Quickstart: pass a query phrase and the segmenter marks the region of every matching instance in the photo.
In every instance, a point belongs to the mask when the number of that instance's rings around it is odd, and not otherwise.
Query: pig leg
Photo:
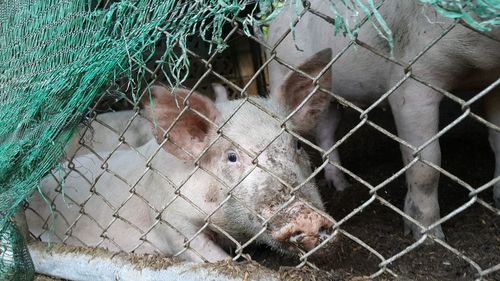
[[[401,86],[399,91],[390,96],[389,101],[394,117],[399,137],[406,141],[414,147],[418,147],[438,133],[440,95],[428,88],[413,81],[408,81]],[[438,192],[439,172],[433,168],[419,161],[406,170],[406,177],[408,190],[406,196],[404,209],[405,213],[418,221],[424,226],[429,226],[440,218],[440,210],[438,202]],[[422,159],[440,166],[441,156],[439,144],[437,139],[425,147],[419,154]],[[415,239],[419,239],[421,236],[419,227],[409,221],[405,220],[405,235],[411,230]],[[413,151],[401,144],[402,157],[405,165],[414,160]],[[445,239],[441,226],[436,226],[430,233],[441,239]]]
[[[324,114],[315,130],[315,136],[317,144],[325,151],[331,148],[336,142],[335,134],[341,117],[341,113],[339,108],[337,108],[338,104],[331,104],[330,106]],[[344,175],[339,169],[329,163],[324,170],[325,179],[327,180],[329,187],[334,186],[339,192],[349,187],[349,183],[344,176]],[[340,163],[340,158],[338,149],[334,149],[329,155],[330,162]]]
[[[223,260],[229,256],[219,245],[215,243],[211,236],[204,232],[202,232],[193,239],[189,244],[188,249],[181,253],[179,257],[185,260],[193,262],[204,262],[204,259],[213,262]],[[152,242],[163,253],[176,254],[180,252],[184,249],[183,246],[187,239],[189,239],[194,236],[198,229],[186,225],[179,229],[182,233],[187,233],[185,236],[167,226],[161,225],[157,229],[149,234]],[[174,221],[172,220],[167,220],[168,221]]]
[[[190,247],[203,257],[210,262],[215,262],[223,260],[227,258],[231,258],[220,246],[216,244],[208,234],[201,233],[190,243]],[[186,255],[189,256],[189,260],[203,261],[197,254],[192,251],[186,251]]]
[[[485,104],[488,121],[500,127],[500,90],[496,90],[496,91],[488,94],[485,98]],[[494,177],[500,176],[500,132],[490,128],[489,131],[489,140],[490,144],[495,156],[495,168]],[[493,194],[496,207],[500,209],[500,182],[497,182],[493,188]]]

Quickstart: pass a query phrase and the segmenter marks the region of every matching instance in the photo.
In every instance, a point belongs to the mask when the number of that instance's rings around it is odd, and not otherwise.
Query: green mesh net
[[[285,1],[267,0],[115,0],[0,0],[0,233],[2,252],[0,263],[0,280],[23,280],[33,278],[24,270],[32,271],[33,267],[23,241],[10,218],[14,215],[17,206],[35,190],[39,181],[59,160],[77,125],[93,100],[113,81],[121,77],[128,77],[133,88],[144,88],[145,74],[142,68],[154,52],[156,42],[161,39],[165,42],[161,57],[162,70],[168,73],[167,80],[173,87],[187,78],[189,62],[186,51],[186,44],[188,36],[197,36],[212,44],[211,52],[222,50],[225,46],[222,40],[223,25],[230,19],[241,23],[245,31],[249,32],[251,25],[265,23],[278,14]],[[419,0],[426,4],[433,5],[441,15],[453,18],[459,18],[478,30],[488,30],[499,24],[500,0],[458,1],[439,1]],[[373,0],[361,1],[340,0],[332,2],[333,12],[342,4],[363,14],[372,14],[371,20],[381,35],[391,42],[391,33],[378,13]],[[336,29],[355,36],[340,14],[336,13]],[[252,12],[244,16],[239,13],[250,4]],[[292,0],[290,4],[295,5],[302,1]]]
[[[0,264],[2,280],[30,280],[34,278],[34,266],[31,260],[29,252],[27,248],[23,237],[16,226],[15,221],[8,219],[0,236]]]

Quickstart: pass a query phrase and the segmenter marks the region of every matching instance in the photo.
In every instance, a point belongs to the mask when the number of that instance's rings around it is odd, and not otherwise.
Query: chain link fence
[[[273,269],[283,265],[312,269],[310,277],[322,270],[346,271],[346,276],[365,276],[384,279],[465,279],[500,280],[500,211],[493,202],[492,190],[500,183],[498,172],[493,176],[494,159],[486,141],[486,130],[490,130],[492,146],[500,133],[499,120],[488,120],[478,106],[487,99],[492,103],[498,100],[500,77],[497,64],[487,71],[489,83],[476,85],[479,90],[457,95],[462,85],[452,89],[437,81],[448,74],[419,72],[436,49],[442,50],[448,39],[465,30],[470,36],[487,38],[497,51],[500,44],[498,34],[475,31],[459,20],[446,20],[419,6],[418,15],[438,26],[428,41],[413,45],[412,52],[403,52],[402,45],[413,43],[407,38],[395,38],[395,47],[391,54],[383,39],[373,40],[378,34],[366,17],[358,20],[359,37],[346,41],[319,72],[299,67],[309,56],[302,46],[321,45],[322,38],[309,38],[313,43],[303,44],[298,38],[310,37],[300,25],[316,21],[333,31],[335,23],[329,10],[320,9],[305,1],[302,9],[291,8],[287,20],[293,24],[274,29],[270,26],[268,36],[257,30],[254,36],[247,36],[238,23],[228,19],[225,40],[229,51],[211,54],[194,47],[188,50],[193,65],[197,65],[178,100],[179,109],[169,125],[163,128],[159,147],[153,151],[140,148],[160,134],[150,129],[160,125],[162,109],[153,105],[156,121],[151,119],[151,85],[166,85],[162,60],[153,59],[142,68],[150,77],[137,100],[130,99],[131,81],[118,80],[89,112],[68,152],[66,162],[55,168],[46,180],[55,188],[27,207],[28,222],[42,227],[30,227],[32,238],[79,246],[104,247],[113,251],[168,254],[190,260],[210,261],[225,254],[208,251],[199,241],[204,237],[223,248],[234,261],[255,260]],[[415,144],[399,135],[393,122],[380,108],[395,108],[391,100],[410,84],[417,84],[442,98],[441,123],[435,134]],[[354,52],[360,53],[399,71],[399,76],[367,105],[322,84],[322,78],[345,68],[343,58]],[[297,201],[330,222],[323,224],[327,231],[312,247],[299,247],[300,242],[290,240],[301,233],[292,234],[287,245],[299,256],[278,254],[254,244],[269,232],[285,211],[293,208]],[[411,173],[418,165],[439,175],[431,179],[440,183],[441,217],[428,224],[404,211],[405,174]],[[327,147],[293,126],[293,121],[314,97],[327,94],[331,100],[330,110],[344,111],[337,140]],[[283,176],[276,165],[264,165],[261,157],[271,150],[277,162],[281,159],[274,145],[290,137],[309,150],[315,166],[301,181]],[[285,114],[259,102],[256,96],[268,96],[267,88],[277,92],[279,71],[286,73],[294,72],[312,85],[308,93]],[[263,215],[259,206],[251,204],[258,199],[242,198],[237,189],[257,171],[281,185],[286,194],[272,213]],[[221,142],[228,143],[250,163],[239,178],[230,183],[217,172],[220,167],[207,165],[204,159],[212,157]],[[263,118],[280,130],[264,136],[247,136],[248,140],[260,142],[254,147],[226,132],[239,113],[246,110]],[[190,113],[204,122],[207,130],[215,134],[208,145],[195,153],[183,146],[197,140],[181,141],[170,137]],[[192,99],[199,92],[213,99],[219,85],[211,86],[213,82],[222,84],[234,107],[217,122]],[[163,148],[168,146],[187,152],[195,165],[180,175],[172,174],[179,169],[161,167]],[[248,215],[261,228],[235,235],[235,225],[221,223],[217,215],[233,208]],[[195,231],[187,231],[175,217],[186,208],[204,218]],[[333,166],[346,178],[349,186],[344,192],[333,191],[336,186],[324,179],[324,170]],[[151,174],[162,183],[171,195],[168,201],[158,202],[159,195],[148,193]],[[326,209],[303,198],[302,192],[317,181]],[[178,245],[162,246],[157,233],[162,229],[178,238]],[[424,151],[442,142],[443,161],[427,157]],[[445,59],[456,60],[456,66],[479,71],[480,67],[459,61],[447,52]],[[202,174],[206,184],[193,191],[189,184]],[[382,14],[396,4],[388,0],[376,3]],[[403,220],[416,234],[417,240],[403,234]],[[153,219],[144,219],[148,215],[133,206],[146,206]],[[223,191],[224,197],[216,197],[213,182]],[[399,147],[410,156],[401,162]],[[476,52],[476,45],[467,45],[467,52]],[[198,202],[214,204],[209,211]],[[443,225],[445,238],[435,231]],[[480,50],[486,61],[491,52]],[[296,49],[284,44],[295,41]],[[361,88],[365,93],[379,90]],[[118,186],[107,191],[109,183]],[[471,140],[473,145],[466,144],[462,139]],[[246,50],[235,55],[234,49]],[[385,74],[380,66],[380,77]]]

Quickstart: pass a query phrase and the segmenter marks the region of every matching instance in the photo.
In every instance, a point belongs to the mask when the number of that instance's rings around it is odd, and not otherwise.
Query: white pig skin
[[[128,149],[130,147],[138,147],[148,142],[152,137],[149,122],[138,113],[132,110],[103,113],[96,116],[94,120],[88,124],[80,124],[74,136],[66,148],[65,152],[68,157],[83,155],[93,153],[102,154],[102,152],[108,152],[114,149],[120,144],[120,135],[125,131],[123,138],[127,145],[121,144],[118,148],[118,150]],[[131,124],[129,125],[130,120],[132,120]]]

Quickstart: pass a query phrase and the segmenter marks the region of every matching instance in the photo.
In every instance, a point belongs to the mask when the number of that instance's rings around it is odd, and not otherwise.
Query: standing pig
[[[52,203],[55,208],[52,220],[45,200],[36,193],[31,200],[27,218],[31,233],[45,241],[49,240],[76,245],[100,246],[113,250],[144,252],[158,251],[164,254],[178,254],[190,261],[216,261],[229,257],[212,238],[216,235],[226,237],[218,229],[222,229],[238,241],[245,242],[266,227],[256,240],[286,252],[296,252],[296,246],[308,251],[332,234],[333,220],[323,213],[323,204],[315,184],[306,180],[311,173],[308,157],[297,140],[281,128],[281,121],[290,111],[289,105],[280,104],[275,100],[252,97],[239,108],[241,101],[227,101],[216,104],[199,93],[177,88],[174,95],[165,88],[155,85],[151,90],[151,99],[144,102],[147,118],[153,121],[153,139],[135,151],[127,150],[117,151],[103,165],[95,155],[82,155],[39,183],[47,201]],[[288,123],[296,130],[308,129],[327,103],[328,95],[316,91],[309,103]],[[294,96],[296,101],[301,101],[316,88],[312,80],[291,72],[284,80],[281,91],[288,91],[282,96]],[[327,49],[316,54],[299,67],[315,78],[331,59],[331,50]],[[331,74],[327,73],[318,80],[320,85],[329,89]],[[184,98],[188,98],[189,111],[184,106]],[[260,107],[272,112],[274,117],[263,112]],[[68,176],[62,175],[75,168]],[[218,132],[217,126],[224,124]],[[301,185],[298,190],[290,190]]]
[[[383,3],[379,11],[390,29],[395,40],[393,53],[396,60],[403,62],[403,66],[391,62],[360,46],[352,46],[336,60],[332,67],[332,88],[334,93],[361,107],[366,107],[372,104],[399,82],[403,82],[382,104],[388,102],[393,113],[399,137],[415,148],[419,148],[438,133],[439,107],[442,95],[415,78],[447,91],[458,90],[464,91],[482,89],[500,77],[500,29],[496,29],[485,36],[461,25],[452,26],[455,21],[438,16],[431,7],[412,1],[388,0]],[[350,41],[342,36],[333,36],[333,25],[309,11],[301,18],[294,31],[295,41],[290,33],[275,49],[277,57],[295,66],[302,58],[324,48],[332,48],[335,55],[340,54]],[[425,226],[431,225],[440,218],[437,189],[439,180],[439,171],[419,160],[406,171],[408,190],[403,211]],[[331,107],[324,114],[316,128],[316,140],[325,151],[335,143],[333,136],[341,115],[337,108]],[[401,144],[404,165],[411,163],[416,157],[440,166],[441,156],[438,140],[434,140],[418,152]],[[270,24],[268,40],[272,47],[290,26],[290,22],[296,17],[297,9],[288,4],[284,11]],[[369,23],[361,27],[357,38],[379,52],[390,56],[388,44]],[[497,87],[484,98],[490,122],[500,126],[500,87]],[[342,173],[332,165],[325,168],[325,176],[340,191],[348,185]],[[274,61],[269,67],[271,89],[276,89],[288,69]],[[490,129],[490,141],[496,156],[495,176],[500,176],[500,134],[498,130]],[[311,1],[311,8],[331,16],[331,1]],[[338,5],[340,15],[351,22],[354,27],[362,17],[356,17],[352,11],[343,9]],[[406,220],[405,233],[412,231],[415,238],[421,237],[421,228]],[[416,56],[448,29],[452,29],[420,57]],[[500,208],[500,181],[494,187],[495,205]],[[439,224],[429,232],[439,238],[445,237]],[[340,162],[337,150],[328,156],[332,162]],[[405,81],[405,76],[408,72],[412,75]],[[302,50],[298,51],[295,44]]]

